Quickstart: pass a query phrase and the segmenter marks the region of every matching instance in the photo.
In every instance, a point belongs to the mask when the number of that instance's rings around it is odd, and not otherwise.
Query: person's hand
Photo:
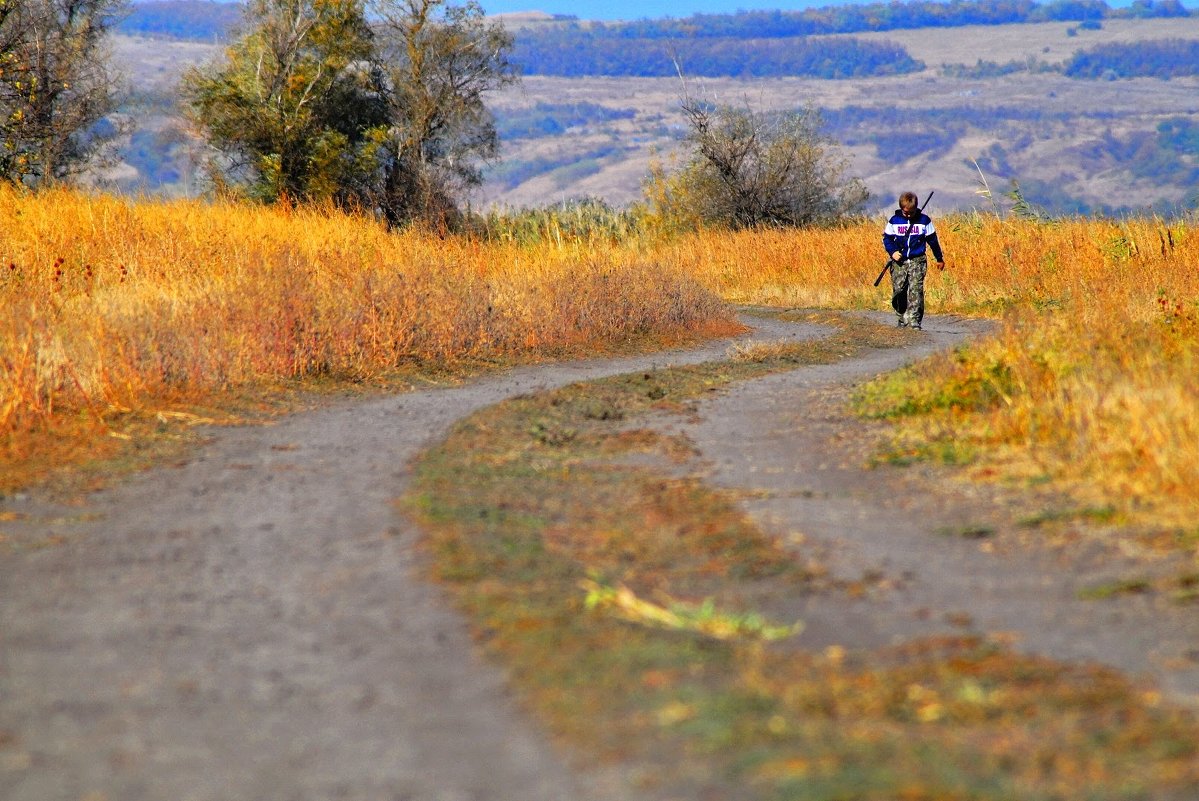
[[[936,262],[937,269],[940,271],[944,271],[946,267],[944,260]]]
[[[896,251],[891,254],[892,260],[896,261],[900,261],[902,257],[902,253],[900,251]]]

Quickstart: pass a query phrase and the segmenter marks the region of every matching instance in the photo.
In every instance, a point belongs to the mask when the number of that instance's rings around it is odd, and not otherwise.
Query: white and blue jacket
[[[921,212],[916,220],[910,221],[897,209],[888,222],[883,233],[882,241],[888,255],[900,252],[904,260],[925,254],[926,246],[931,249],[937,262],[943,261],[943,255],[932,220],[925,214]]]

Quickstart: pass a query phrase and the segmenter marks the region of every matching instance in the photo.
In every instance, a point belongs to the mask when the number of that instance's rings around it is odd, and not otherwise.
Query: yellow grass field
[[[392,233],[373,223],[326,210],[133,201],[61,191],[30,195],[0,189],[0,458],[12,465],[34,448],[33,434],[62,431],[84,420],[101,428],[113,414],[212,397],[257,383],[315,377],[371,381],[398,369],[580,353],[649,337],[660,341],[732,331],[731,303],[834,308],[887,308],[888,291],[870,285],[882,264],[879,223],[865,221],[829,229],[653,235],[641,227],[608,227],[600,236],[549,230],[539,237],[438,237],[414,232]],[[928,278],[928,314],[963,313],[1001,318],[1000,334],[984,343],[940,358],[872,389],[876,412],[918,421],[906,424],[913,442],[938,436],[975,449],[985,470],[1071,486],[1081,499],[1186,528],[1199,518],[1199,234],[1186,222],[1069,220],[1048,223],[968,213],[937,220],[950,268]]]
[[[998,336],[961,352],[945,355],[871,388],[873,409],[888,416],[915,418],[904,434],[913,449],[933,440],[973,452],[979,472],[1026,480],[1058,482],[1083,505],[1111,507],[1128,518],[1179,530],[1192,548],[1199,544],[1199,233],[1192,224],[1150,218],[1126,221],[1066,220],[1049,223],[971,214],[936,221],[950,267],[944,274],[931,269],[927,287],[929,314],[957,313],[995,316],[1003,321]],[[867,223],[829,230],[702,234],[673,243],[664,262],[679,266],[731,301],[780,305],[888,308],[889,291],[869,286],[883,263],[879,226]]]
[[[140,202],[61,191],[31,195],[0,188],[0,460],[12,466],[58,446],[70,430],[103,438],[107,422],[126,413],[163,409],[173,403],[217,402],[223,392],[281,380],[321,377],[374,381],[398,369],[451,369],[463,363],[587,353],[646,338],[660,341],[729,332],[736,327],[726,306],[694,282],[631,251],[606,251],[569,246],[524,247],[410,233],[393,234],[378,224],[325,210],[253,207],[192,202]],[[2,484],[21,483],[20,468]]]

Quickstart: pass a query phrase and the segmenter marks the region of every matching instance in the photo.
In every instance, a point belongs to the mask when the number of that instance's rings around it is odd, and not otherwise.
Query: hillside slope
[[[824,112],[831,134],[845,145],[851,173],[863,177],[881,209],[902,186],[924,193],[935,188],[939,210],[985,205],[980,180],[985,179],[996,196],[1007,191],[1015,178],[1029,200],[1054,212],[1153,207],[1166,211],[1193,206],[1199,158],[1199,78],[1084,81],[1041,70],[1038,65],[1060,65],[1078,50],[1112,42],[1143,42],[1167,38],[1199,39],[1199,17],[1152,20],[1105,20],[1098,31],[1065,22],[890,31],[853,37],[898,42],[926,67],[919,74],[836,80],[789,78],[750,79],[708,78],[692,83],[692,91],[719,102],[782,110],[813,104]],[[593,195],[619,205],[637,200],[652,158],[669,159],[685,129],[678,108],[680,84],[677,78],[561,78],[528,76],[520,86],[492,97],[505,138],[500,159],[473,203],[524,206]],[[159,99],[152,112],[139,118],[158,133],[142,137],[142,160],[118,175],[123,189],[144,185],[152,191],[193,192],[198,184],[188,174],[201,153],[172,124],[172,88],[184,65],[219,56],[218,46],[118,36],[116,54],[141,91]],[[151,180],[153,154],[144,150],[165,144],[171,149],[175,182]],[[991,77],[953,77],[980,73],[978,61],[1001,67]],[[1015,69],[1017,62],[1031,62],[1035,69]]]

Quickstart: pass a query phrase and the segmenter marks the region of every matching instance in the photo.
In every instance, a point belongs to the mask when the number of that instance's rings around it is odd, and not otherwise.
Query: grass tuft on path
[[[843,358],[911,335],[856,319],[820,316],[839,330],[821,341],[733,353],[728,361],[619,376],[511,400],[472,415],[417,460],[414,486],[404,505],[424,528],[433,571],[467,612],[488,652],[506,664],[524,701],[553,731],[596,757],[625,761],[651,789],[660,782],[689,797],[788,799],[811,801],[1026,801],[1180,799],[1199,782],[1199,729],[1192,715],[1168,708],[1112,671],[1020,656],[1000,644],[969,637],[925,640],[874,653],[804,653],[784,629],[801,621],[772,621],[757,613],[773,600],[801,593],[847,591],[825,580],[823,570],[758,530],[728,495],[705,486],[679,469],[692,452],[687,441],[637,427],[649,415],[687,414],[704,394],[775,371]],[[719,638],[693,620],[705,617],[733,627]],[[605,589],[626,588],[625,609],[604,602]]]

